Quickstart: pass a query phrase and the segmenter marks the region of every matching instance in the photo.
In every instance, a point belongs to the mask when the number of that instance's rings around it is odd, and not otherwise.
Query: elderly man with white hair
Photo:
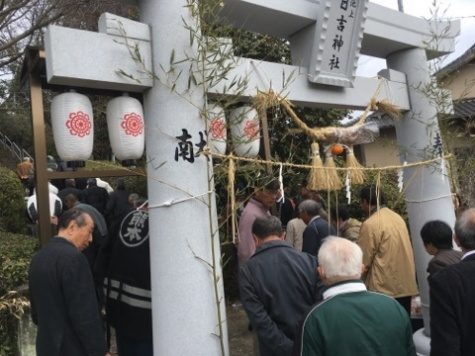
[[[318,254],[319,265],[317,269],[321,279],[327,288],[323,294],[323,301],[315,306],[306,317],[303,325],[299,354],[305,356],[359,355],[404,356],[408,355],[415,356],[416,352],[412,339],[412,330],[407,313],[395,299],[375,292],[368,291],[360,279],[363,268],[362,257],[362,252],[359,246],[347,239],[331,236],[324,240]]]

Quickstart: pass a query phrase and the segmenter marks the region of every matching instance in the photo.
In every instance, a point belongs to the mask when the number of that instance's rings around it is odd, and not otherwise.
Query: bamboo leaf
[[[172,65],[174,63],[175,55],[175,49],[173,49],[170,56],[170,61],[168,62]]]

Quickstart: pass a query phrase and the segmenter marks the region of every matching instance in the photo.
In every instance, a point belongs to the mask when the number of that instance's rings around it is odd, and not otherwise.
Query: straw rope
[[[393,165],[381,167],[366,167],[362,166],[358,167],[335,167],[334,169],[338,171],[352,171],[356,170],[367,171],[375,171],[396,170],[421,166],[428,165],[439,161],[443,159],[449,159],[453,158],[453,154],[447,154],[449,155],[442,156],[427,160],[423,161],[415,162],[404,165]],[[270,160],[266,160],[244,157],[232,156],[234,160],[239,161],[255,163],[262,164],[266,165],[267,164],[274,166],[278,166],[282,165],[285,167],[307,169],[311,169],[315,166],[307,164],[298,164],[286,162],[282,162]],[[230,155],[226,155],[212,152],[207,148],[203,154],[222,159],[229,159]],[[326,170],[326,167],[315,167],[317,169]]]
[[[401,114],[397,106],[386,100],[377,100],[384,82],[384,78],[380,78],[378,85],[366,108],[358,121],[355,125],[348,127],[320,127],[312,128],[299,118],[293,109],[293,105],[286,99],[281,97],[276,93],[271,90],[268,92],[263,92],[259,91],[256,96],[252,98],[252,103],[261,118],[267,114],[267,109],[274,106],[280,106],[285,112],[303,132],[313,140],[327,142],[344,142],[349,144],[353,144],[352,140],[354,140],[355,134],[355,129],[363,126],[370,111],[381,111],[386,113],[394,119],[400,118]]]
[[[230,155],[229,160],[228,158],[229,163],[228,170],[228,184],[227,182],[228,199],[230,199],[231,208],[231,226],[232,242],[236,244],[236,214],[234,213],[236,210],[236,205],[235,188],[234,186],[236,169],[235,164],[235,160],[233,155]]]

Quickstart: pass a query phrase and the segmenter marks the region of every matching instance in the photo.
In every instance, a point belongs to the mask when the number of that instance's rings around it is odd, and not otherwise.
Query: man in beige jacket
[[[405,222],[402,217],[384,205],[384,196],[373,187],[367,187],[362,189],[360,194],[362,210],[369,216],[363,223],[361,227],[358,242],[363,251],[363,263],[365,267],[365,273],[363,278],[368,290],[382,293],[394,297],[410,314],[411,297],[418,294],[416,279],[414,257],[409,233]]]

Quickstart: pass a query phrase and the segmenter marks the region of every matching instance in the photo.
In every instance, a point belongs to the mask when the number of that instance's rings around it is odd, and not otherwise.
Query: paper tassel
[[[283,177],[282,173],[283,169],[283,165],[284,164],[280,163],[279,172],[278,181],[279,179],[280,187],[280,192],[281,194],[280,201],[282,204],[285,203],[285,196],[283,182]]]
[[[320,190],[325,189],[326,176],[323,169],[323,163],[319,151],[319,147],[318,143],[314,142],[311,144],[312,156],[312,166],[309,177],[308,182],[308,188],[312,190]]]
[[[331,152],[327,151],[326,155],[325,166],[326,177],[325,182],[327,185],[326,189],[329,190],[340,190],[342,187],[342,183],[340,178],[336,169],[336,165]]]
[[[403,184],[404,176],[404,168],[401,168],[398,172],[398,184],[399,192],[402,192],[404,183]],[[405,160],[403,163],[403,166],[406,166],[407,164],[407,162]]]
[[[363,166],[359,163],[354,154],[353,147],[348,145],[347,149],[346,160],[346,167],[349,168],[348,172],[350,176],[351,180],[352,183],[356,185],[363,184],[366,178],[364,170],[359,168],[363,168]],[[353,169],[350,168],[355,168]]]
[[[351,204],[351,181],[350,174],[351,173],[347,172],[345,180],[346,193],[346,197],[349,205]]]

